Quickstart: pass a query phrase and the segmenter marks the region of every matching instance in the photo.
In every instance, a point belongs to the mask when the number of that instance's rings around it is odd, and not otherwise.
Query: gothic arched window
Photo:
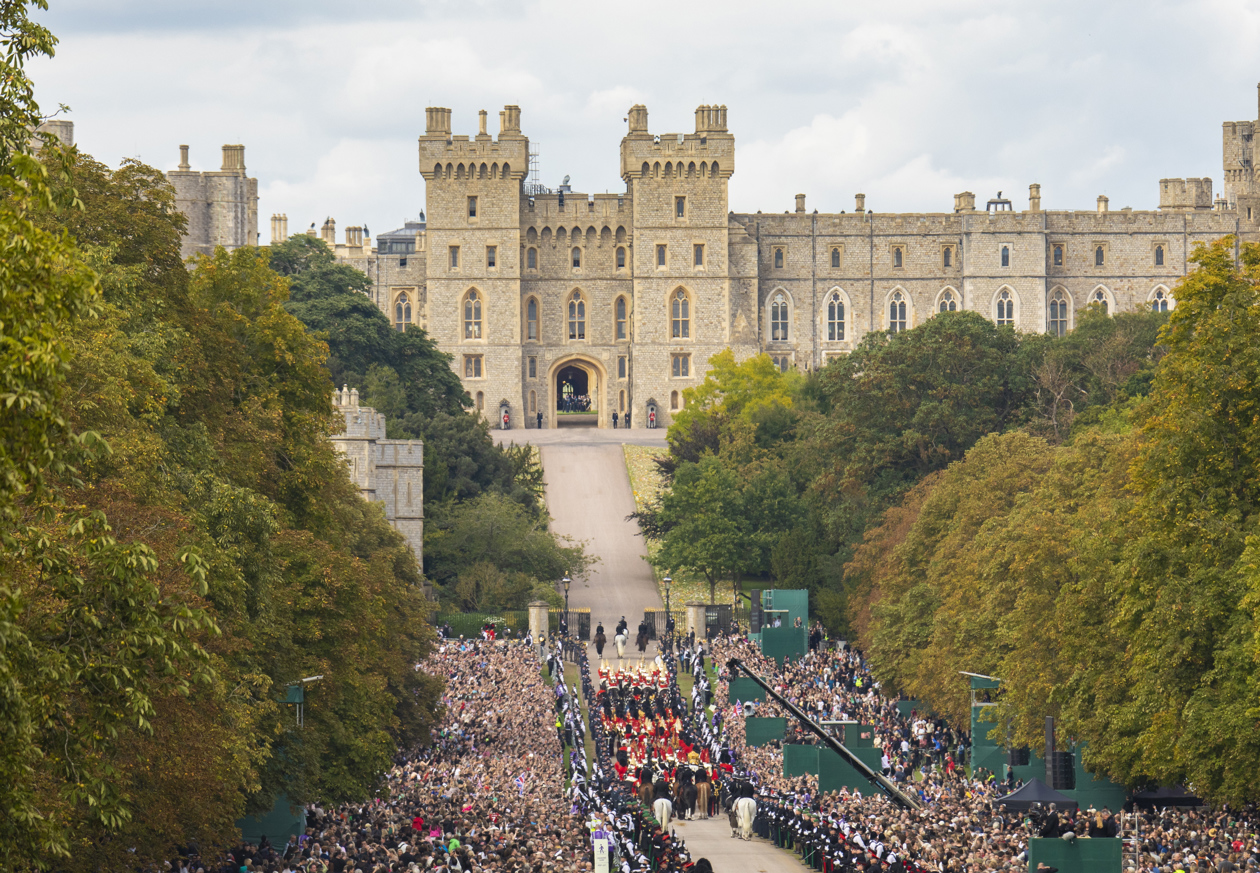
[[[889,330],[892,334],[907,330],[907,305],[905,295],[900,290],[893,292],[889,299]]]
[[[997,296],[996,307],[996,321],[999,326],[1014,326],[1014,301],[1009,290],[1003,288]]]
[[[772,300],[771,309],[771,341],[789,341],[789,307],[787,299],[782,292],[778,292]]]
[[[1062,289],[1055,289],[1051,295],[1049,306],[1049,332],[1052,336],[1061,337],[1066,334],[1069,322],[1069,302]]]
[[[1155,266],[1164,266],[1164,247],[1161,245],[1156,245],[1154,253],[1154,262]]]
[[[619,341],[628,339],[627,310],[627,305],[625,297],[618,297],[615,306],[615,339]]]
[[[473,289],[468,292],[464,302],[464,339],[482,339],[482,301],[477,290]]]
[[[1152,296],[1152,310],[1158,312],[1167,312],[1170,308],[1168,295],[1163,288],[1158,288]]]
[[[939,310],[941,312],[956,311],[957,307],[957,302],[952,290],[947,289],[940,295]]]
[[[839,292],[832,292],[828,300],[827,311],[828,341],[843,341],[845,337],[845,308],[843,300]]]
[[[527,269],[537,269],[537,249],[532,247],[527,250]]]
[[[409,295],[403,294],[397,300],[395,306],[395,330],[402,331],[412,322],[412,306],[410,300]]]
[[[539,323],[538,302],[536,298],[530,297],[527,302],[526,313],[526,335],[527,341],[536,342],[539,338]]]
[[[690,334],[689,328],[690,320],[690,302],[686,292],[681,287],[675,291],[671,304],[671,338],[689,338]]]
[[[1103,314],[1108,314],[1109,309],[1107,296],[1102,288],[1098,288],[1092,294],[1090,300],[1090,305],[1098,305]]]
[[[585,303],[579,291],[574,291],[568,305],[569,340],[576,340],[585,339]]]

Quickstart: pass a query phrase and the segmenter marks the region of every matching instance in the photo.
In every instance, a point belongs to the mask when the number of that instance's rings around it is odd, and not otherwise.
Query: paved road
[[[665,445],[664,430],[563,429],[493,431],[496,442],[529,442],[538,445],[545,474],[548,505],[556,532],[587,542],[589,550],[601,559],[584,582],[575,582],[570,591],[570,605],[592,609],[592,625],[601,620],[610,634],[619,616],[625,615],[634,629],[644,608],[662,605],[651,569],[644,559],[646,552],[634,522],[624,520],[635,508],[621,444]],[[732,838],[724,815],[706,821],[676,822],[672,824],[694,858],[707,857],[717,873],[804,873],[808,869],[794,856],[759,838],[750,843]],[[641,657],[630,644],[623,667],[639,663]],[[611,639],[605,650],[605,659],[619,666]],[[648,650],[647,659],[655,655],[655,644]]]
[[[512,442],[519,444],[530,443],[539,447],[553,445],[619,445],[628,444],[666,447],[666,430],[661,428],[651,429],[640,428],[626,429],[602,429],[591,427],[554,428],[552,429],[503,430],[491,429],[491,435],[497,445]]]
[[[592,611],[592,634],[596,623],[603,621],[611,643],[612,631],[621,615],[626,616],[633,633],[646,608],[663,606],[650,567],[645,561],[646,547],[635,523],[625,519],[635,508],[620,440],[600,439],[601,434],[617,435],[618,431],[587,429],[495,432],[497,436],[548,435],[547,441],[538,440],[546,484],[547,501],[555,532],[586,543],[589,552],[600,559],[584,580],[574,582],[570,591],[570,607],[589,607]]]
[[[770,842],[756,837],[750,842],[732,838],[726,815],[722,813],[715,817],[705,820],[671,822],[671,828],[683,839],[692,858],[707,858],[717,873],[801,873],[810,869],[791,853],[777,848]]]

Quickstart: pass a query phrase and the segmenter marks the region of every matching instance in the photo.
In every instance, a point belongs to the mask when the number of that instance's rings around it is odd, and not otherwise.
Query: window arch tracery
[[[463,308],[464,339],[468,340],[481,339],[483,335],[482,306],[482,299],[477,289],[470,289],[465,296]]]
[[[404,331],[412,321],[412,306],[409,293],[402,293],[396,300],[394,310],[395,331]]]
[[[898,288],[889,295],[888,316],[888,329],[890,333],[905,332],[908,328],[908,302],[905,293]]]
[[[586,313],[586,303],[579,290],[573,290],[568,305],[568,339],[573,340],[585,340]]]
[[[771,340],[775,342],[785,342],[789,340],[790,322],[790,305],[787,297],[781,289],[773,295],[770,308],[770,320]]]
[[[1014,296],[1009,288],[1004,287],[998,291],[995,300],[995,319],[998,326],[1015,326],[1015,300]]]
[[[689,296],[683,288],[678,287],[672,295],[670,304],[671,310],[671,337],[678,339],[690,338],[690,325],[691,303]]]
[[[846,308],[843,295],[837,290],[832,290],[827,298],[827,339],[831,342],[845,341],[846,336]]]
[[[1062,287],[1057,287],[1051,292],[1048,310],[1048,331],[1052,336],[1063,337],[1070,327],[1070,299]]]

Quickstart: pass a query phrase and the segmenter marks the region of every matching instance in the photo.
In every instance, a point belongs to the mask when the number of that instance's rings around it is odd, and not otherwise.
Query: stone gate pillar
[[[695,602],[687,602],[686,606],[686,629],[688,633],[694,632],[698,639],[704,639],[706,628],[706,604]]]
[[[529,626],[531,635],[536,645],[543,643],[546,639],[549,626],[549,604],[544,601],[534,601],[529,604]]]

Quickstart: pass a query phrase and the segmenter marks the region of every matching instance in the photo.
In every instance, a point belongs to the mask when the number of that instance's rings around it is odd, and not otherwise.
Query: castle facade
[[[1258,122],[1231,122],[1224,125],[1224,192],[1214,199],[1211,179],[1163,179],[1156,211],[1112,210],[1105,196],[1083,211],[1043,211],[1039,184],[1030,185],[1026,207],[998,196],[979,208],[971,191],[956,195],[951,211],[907,214],[874,213],[858,193],[852,212],[810,213],[802,193],[788,212],[737,214],[728,209],[728,185],[737,157],[724,106],[700,106],[691,132],[652,134],[645,106],[633,106],[619,151],[623,193],[592,195],[528,184],[529,148],[516,105],[500,111],[498,136],[490,136],[484,110],[476,136],[454,134],[449,108],[430,108],[419,144],[419,169],[426,182],[426,220],[371,240],[362,227],[350,227],[339,245],[331,218],[320,232],[340,259],[372,276],[374,300],[399,329],[419,324],[447,351],[480,413],[497,422],[506,411],[513,427],[556,426],[563,394],[589,395],[599,426],[610,426],[613,413],[641,428],[652,416],[664,427],[682,404],[682,390],[703,381],[709,357],[729,346],[739,359],[765,352],[781,367],[816,368],[851,350],[871,331],[905,331],[944,311],[973,310],[1017,331],[1063,333],[1092,305],[1108,312],[1176,306],[1172,292],[1195,245],[1236,233],[1239,239],[1260,239],[1260,183],[1253,163],[1252,140]],[[287,237],[287,218],[274,216],[273,240]]]

